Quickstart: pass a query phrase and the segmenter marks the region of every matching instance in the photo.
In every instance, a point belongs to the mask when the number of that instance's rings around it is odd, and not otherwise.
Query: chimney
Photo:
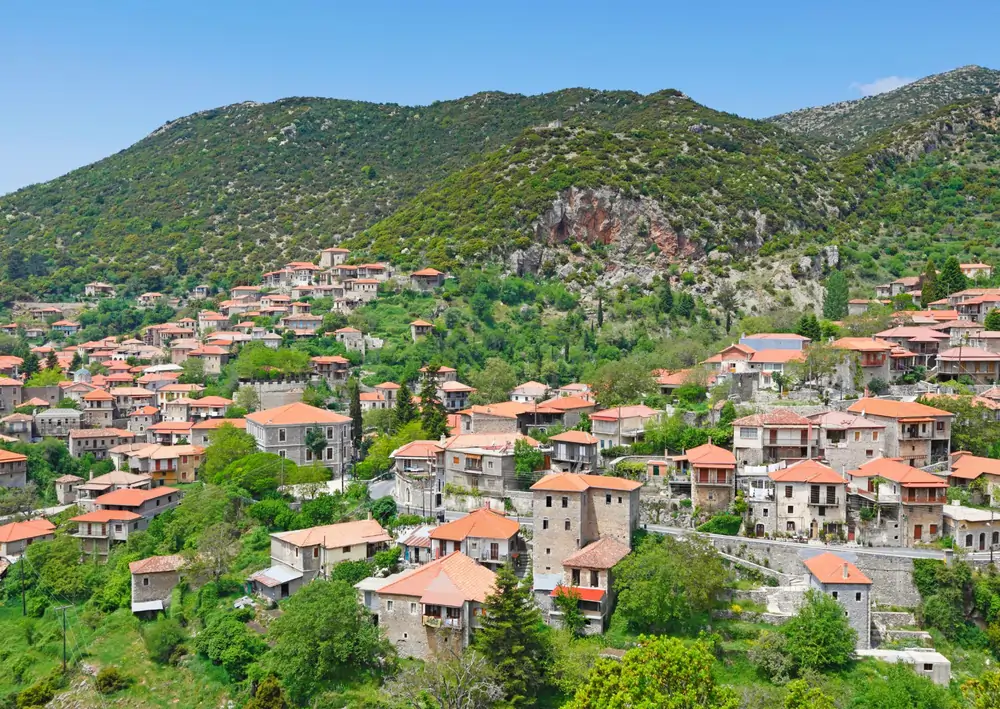
[[[844,581],[845,579],[846,581],[849,577],[848,563],[844,562],[842,566],[842,572]]]

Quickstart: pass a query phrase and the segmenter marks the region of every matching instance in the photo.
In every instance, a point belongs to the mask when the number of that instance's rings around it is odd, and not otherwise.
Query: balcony
[[[444,618],[437,616],[432,616],[424,615],[422,618],[422,624],[426,627],[436,628],[461,629],[465,626],[461,618]]]
[[[506,562],[508,558],[508,554],[504,553],[500,553],[494,554],[487,550],[480,551],[479,560],[480,562],[495,563],[501,564]]]
[[[808,502],[809,506],[839,507],[841,503],[841,498],[839,497],[827,498],[811,498]]]

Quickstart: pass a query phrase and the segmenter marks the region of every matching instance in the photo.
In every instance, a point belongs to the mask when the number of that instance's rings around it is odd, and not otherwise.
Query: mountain
[[[843,152],[858,148],[874,135],[931,114],[946,106],[970,99],[1000,92],[1000,71],[974,66],[966,66],[951,71],[927,77],[882,94],[813,108],[806,108],[766,119],[792,133],[807,137],[838,151]]]

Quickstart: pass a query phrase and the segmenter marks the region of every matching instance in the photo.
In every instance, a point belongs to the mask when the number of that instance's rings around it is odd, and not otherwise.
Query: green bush
[[[107,666],[99,671],[95,679],[95,687],[100,694],[107,695],[120,691],[128,687],[132,680],[115,666]]]
[[[18,709],[27,709],[33,707],[41,707],[45,705],[54,698],[54,690],[48,680],[42,680],[20,692],[17,696],[17,705]]]
[[[143,629],[142,636],[145,645],[151,659],[160,664],[165,664],[176,659],[176,652],[186,638],[186,634],[178,621],[172,618],[161,618]]]
[[[740,516],[728,514],[720,514],[714,516],[706,522],[697,527],[697,531],[725,535],[734,536],[738,535],[743,520]]]

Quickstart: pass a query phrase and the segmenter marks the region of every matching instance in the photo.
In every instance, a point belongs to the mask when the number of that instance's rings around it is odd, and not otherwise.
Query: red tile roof
[[[588,432],[573,430],[568,430],[550,437],[549,441],[563,442],[584,445],[597,445],[598,439]]]
[[[777,408],[771,411],[763,413],[751,415],[736,419],[732,423],[733,426],[745,426],[749,427],[754,426],[808,426],[812,425],[812,421],[786,408]]]
[[[830,552],[826,552],[805,560],[804,565],[817,580],[825,584],[854,584],[869,585],[873,582],[852,563]]]
[[[106,523],[110,521],[130,521],[142,518],[141,516],[133,512],[120,510],[97,510],[70,519],[69,521],[76,522],[83,522]]]
[[[879,416],[891,418],[954,416],[949,412],[916,402],[905,402],[887,399],[869,398],[862,398],[852,404],[846,411],[857,414]]]
[[[95,503],[102,506],[109,505],[132,507],[138,507],[147,501],[181,492],[177,489],[163,486],[150,489],[132,488],[122,488],[102,495],[95,499]]]
[[[732,452],[710,443],[707,443],[700,446],[690,449],[686,452],[684,457],[695,467],[735,468],[736,460]]]
[[[452,607],[460,607],[466,602],[472,601],[483,603],[488,595],[492,592],[495,581],[495,574],[491,571],[460,552],[454,552],[441,558],[419,567],[405,574],[393,582],[378,590],[379,596],[394,595],[418,597],[422,603]]]
[[[508,539],[517,534],[520,528],[519,523],[494,510],[484,507],[454,521],[439,526],[430,532],[430,538],[452,541],[464,541],[467,537],[498,539]]]
[[[272,536],[299,547],[322,545],[330,549],[365,543],[375,543],[391,541],[391,537],[375,519],[366,519],[277,533]]]
[[[570,587],[559,585],[550,593],[550,597],[555,597],[569,593],[576,593],[580,600],[592,602],[599,602],[604,598],[606,591],[599,588],[591,588],[574,586]]]
[[[562,561],[563,566],[576,568],[609,569],[630,553],[630,547],[610,537],[604,537],[575,552]]]
[[[351,422],[351,418],[325,409],[321,409],[301,402],[295,402],[290,404],[252,413],[247,415],[247,420],[262,425],[301,425],[335,423],[347,423]]]
[[[794,482],[816,484],[847,484],[847,480],[831,468],[815,460],[803,460],[784,469],[771,472],[767,475],[775,482]]]
[[[529,488],[534,491],[581,492],[592,488],[625,491],[633,491],[642,486],[641,482],[618,477],[569,473],[555,473],[544,476]]]
[[[941,478],[906,464],[897,459],[887,458],[877,458],[866,463],[855,470],[850,471],[850,475],[855,478],[861,477],[866,478],[878,476],[897,483],[905,487],[926,487],[945,488],[949,485]]]
[[[46,519],[34,519],[18,522],[14,522],[0,526],[0,543],[7,543],[43,537],[54,533],[56,526]]]
[[[148,574],[155,573],[176,572],[184,565],[185,561],[184,557],[177,555],[171,555],[167,556],[155,556],[129,563],[129,569],[131,574]]]

